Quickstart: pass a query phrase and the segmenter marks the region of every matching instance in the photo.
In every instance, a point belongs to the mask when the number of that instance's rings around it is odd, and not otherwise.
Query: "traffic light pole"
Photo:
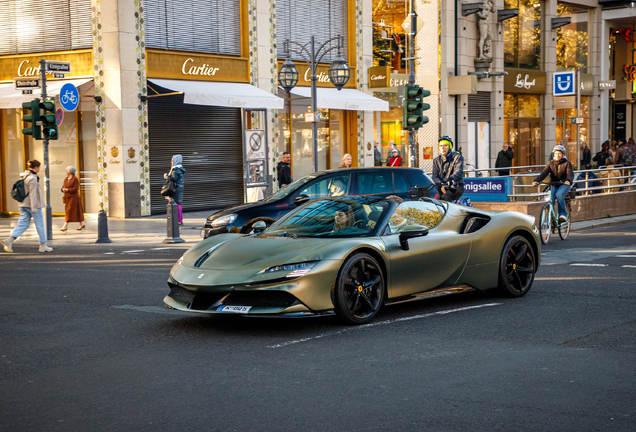
[[[410,37],[411,35],[409,46],[409,85],[415,85],[415,38],[417,31],[417,16],[415,10],[415,0],[411,0],[411,14]],[[415,151],[415,129],[410,129],[409,134],[410,162],[410,167],[416,167],[417,163]]]
[[[43,142],[43,153],[45,176],[44,174],[46,213],[46,224],[47,240],[53,240],[52,229],[52,210],[50,202],[50,181],[49,174],[50,176],[49,155],[49,141],[48,134],[44,133],[42,138]],[[42,103],[46,100],[47,96],[46,89],[46,60],[39,60],[40,66],[42,93],[41,91]]]

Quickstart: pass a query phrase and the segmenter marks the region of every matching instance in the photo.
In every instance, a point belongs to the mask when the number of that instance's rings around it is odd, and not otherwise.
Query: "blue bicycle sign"
[[[65,111],[74,111],[77,107],[79,103],[79,93],[77,89],[73,84],[67,83],[62,88],[60,92],[60,102]]]

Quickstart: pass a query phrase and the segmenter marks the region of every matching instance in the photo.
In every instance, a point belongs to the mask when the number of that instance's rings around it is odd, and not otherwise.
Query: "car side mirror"
[[[255,233],[259,234],[264,231],[267,227],[266,223],[263,221],[256,221],[252,226],[252,228]]]
[[[309,201],[310,199],[310,197],[308,195],[302,194],[293,200],[293,204],[297,206],[299,206]]]
[[[429,230],[423,226],[419,225],[408,225],[400,232],[399,237],[400,245],[403,250],[408,251],[409,249],[408,240],[413,238],[425,236],[428,234]]]

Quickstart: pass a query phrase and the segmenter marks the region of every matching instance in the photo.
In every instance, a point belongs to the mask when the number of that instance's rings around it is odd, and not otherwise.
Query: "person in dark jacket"
[[[609,151],[609,141],[605,141],[602,145],[601,151],[600,151],[594,156],[592,160],[596,162],[597,162],[597,167],[599,167],[605,165],[605,161],[609,158],[611,157],[611,153]]]
[[[549,175],[551,176],[550,184],[552,205],[556,199],[558,206],[559,222],[567,222],[567,215],[565,207],[565,196],[570,189],[573,182],[574,176],[571,162],[569,162],[565,156],[565,147],[561,145],[556,145],[553,151],[554,155],[554,159],[549,161],[544,169],[534,180],[532,184],[536,186]]]
[[[277,177],[279,185],[279,189],[292,183],[291,169],[290,166],[291,156],[289,152],[283,152],[282,160],[278,163],[277,168]]]
[[[182,204],[184,189],[184,179],[185,169],[182,165],[183,160],[182,155],[173,155],[171,162],[171,169],[168,174],[164,174],[164,178],[170,177],[177,187],[174,194],[171,198],[177,205],[178,209],[178,219],[179,225],[183,226],[183,219]]]
[[[581,166],[583,170],[591,169],[591,152],[589,148],[586,143],[582,143],[581,152],[582,153],[581,158]]]
[[[495,168],[503,168],[512,167],[514,158],[514,152],[511,146],[509,146],[507,142],[503,142],[503,148],[498,154],[495,165]],[[510,174],[510,170],[498,170],[499,176],[506,176]]]
[[[434,159],[432,179],[435,184],[441,200],[452,201],[459,199],[463,194],[464,188],[463,158],[461,154],[452,150],[453,146],[452,138],[448,136],[442,136],[439,141],[439,147],[440,155]]]

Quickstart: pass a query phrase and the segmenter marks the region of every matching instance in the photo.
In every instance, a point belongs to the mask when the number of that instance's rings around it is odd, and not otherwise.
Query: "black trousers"
[[[437,186],[440,201],[441,200],[449,201],[453,201],[459,199],[463,194],[464,190],[464,186],[462,185],[458,185],[457,184],[456,189],[455,193],[451,192],[449,188],[446,188],[446,193],[442,195],[441,187]]]

